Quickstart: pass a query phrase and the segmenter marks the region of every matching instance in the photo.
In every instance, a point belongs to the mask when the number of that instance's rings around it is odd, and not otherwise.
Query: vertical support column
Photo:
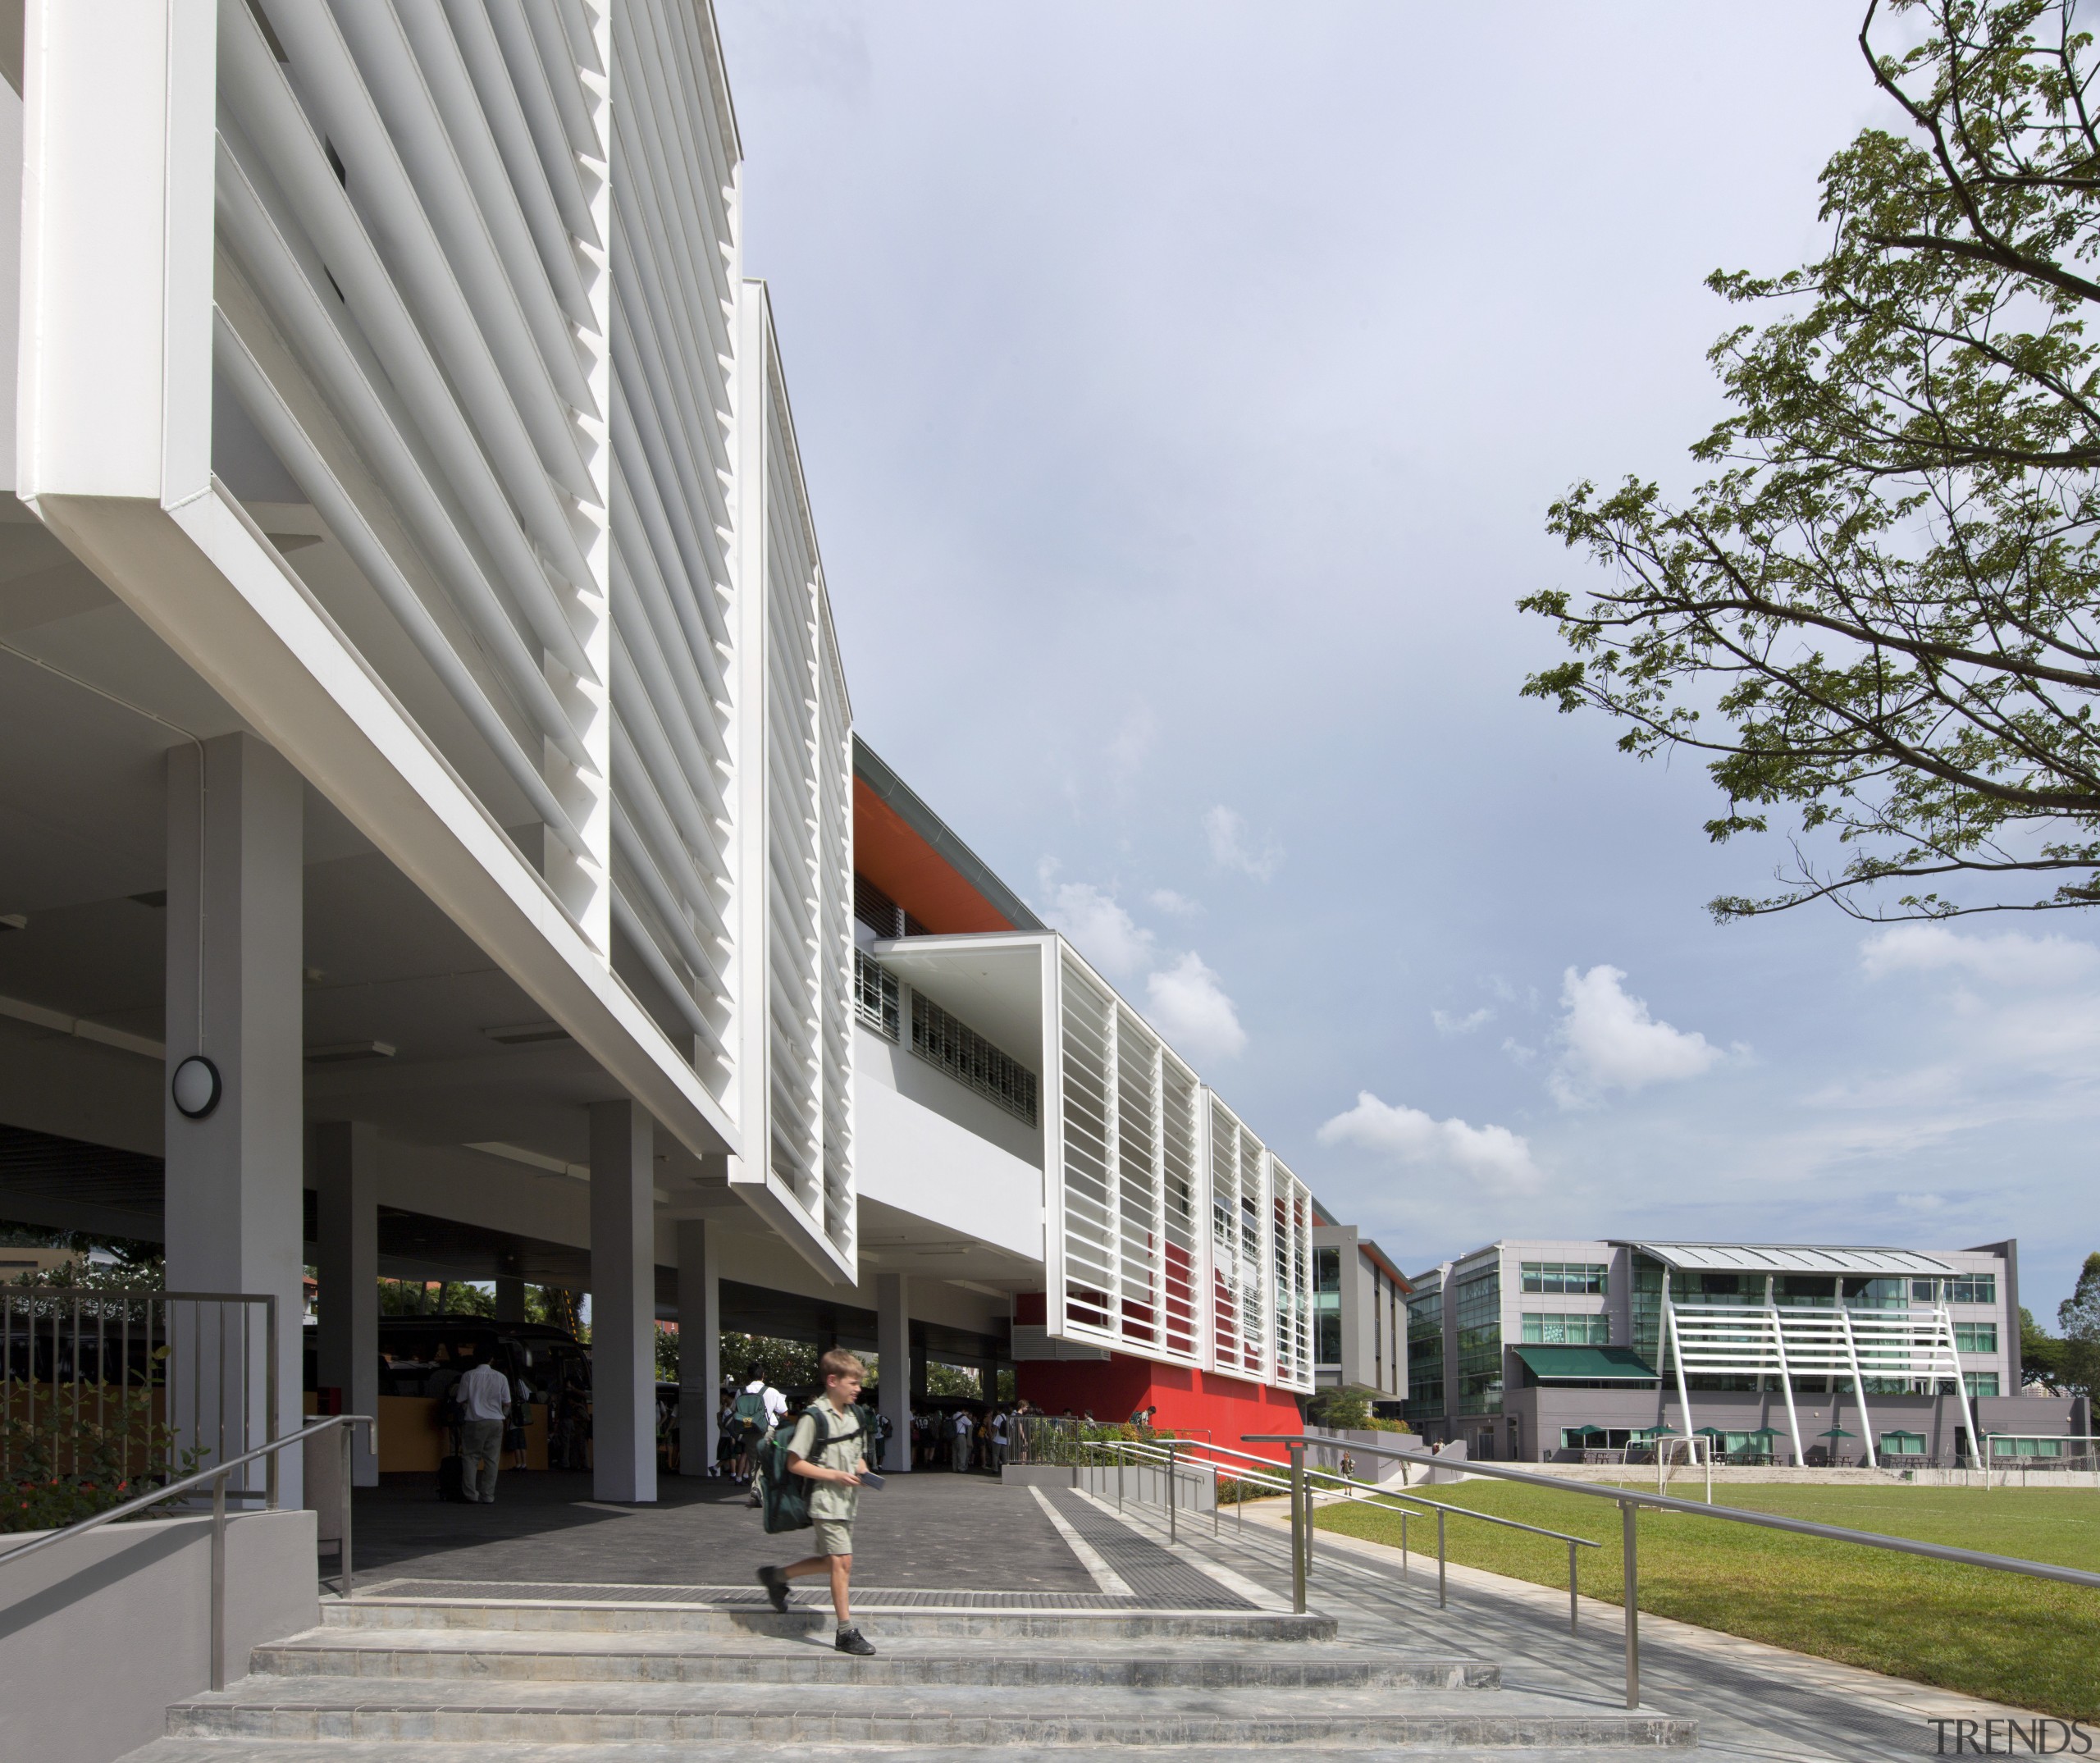
[[[655,1302],[653,1121],[631,1099],[594,1103],[590,1107],[591,1233],[594,1494],[600,1500],[649,1504],[657,1499],[654,1356]]]
[[[315,1128],[318,1297],[317,1371],[318,1384],[340,1389],[345,1411],[377,1418],[378,1394],[378,1301],[377,1254],[377,1128],[370,1123],[330,1121]],[[349,1462],[354,1486],[377,1486],[379,1475],[370,1429],[354,1427]]]
[[[878,1355],[879,1364],[879,1410],[892,1429],[885,1460],[885,1473],[908,1473],[913,1468],[911,1427],[911,1398],[915,1382],[908,1309],[908,1276],[894,1273],[879,1273],[876,1279]]]
[[[719,1281],[715,1237],[705,1219],[684,1219],[677,1225],[680,1474],[704,1478],[715,1459],[721,1386]]]
[[[222,1351],[215,1320],[176,1331],[174,1377],[196,1397],[171,1414],[184,1443],[231,1455],[264,1441],[272,1378],[281,1429],[294,1426],[301,1409],[303,1277],[302,783],[287,761],[252,735],[235,734],[170,750],[165,1028],[170,1081],[164,1102],[167,1277],[170,1290],[275,1294],[280,1347],[274,1368],[265,1363],[260,1317],[251,1320],[245,1353],[238,1322],[229,1317]],[[218,1078],[217,1102],[196,1118],[176,1107],[173,1074],[191,1056],[208,1059]],[[281,1453],[281,1496],[288,1506],[302,1504],[299,1459]]]
[[[503,1271],[500,1266],[494,1281],[494,1318],[499,1322],[521,1322],[527,1321],[525,1290],[526,1282],[519,1272]]]

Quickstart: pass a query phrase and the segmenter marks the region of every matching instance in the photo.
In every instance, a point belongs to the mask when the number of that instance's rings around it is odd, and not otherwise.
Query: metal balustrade
[[[41,1430],[48,1432],[55,1474],[75,1475],[91,1446],[114,1440],[121,1478],[167,1478],[189,1454],[208,1464],[224,1461],[276,1437],[280,1421],[277,1382],[267,1371],[279,1362],[276,1295],[166,1291],[153,1288],[0,1287],[0,1481],[8,1480]],[[238,1487],[238,1496],[276,1498],[276,1461],[267,1464],[265,1488]]]
[[[1623,1556],[1623,1643],[1625,1705],[1631,1709],[1639,1704],[1638,1583],[1637,1513],[1642,1507],[1731,1523],[2100,1590],[2100,1573],[1735,1508],[1696,1502],[1625,1487],[1595,1486],[1489,1463],[1467,1460],[1461,1473],[1615,1502],[1620,1511]],[[1312,1509],[1304,1460],[1306,1449],[1333,1446],[1331,1441],[1301,1435],[1243,1435],[1243,1442],[1283,1445],[1291,1452],[1290,1487],[1294,1545],[1294,1609],[1301,1613],[1305,1610],[1305,1567],[1311,1556]],[[1394,1460],[1419,1460],[1422,1454],[1351,1442],[1350,1450]]]

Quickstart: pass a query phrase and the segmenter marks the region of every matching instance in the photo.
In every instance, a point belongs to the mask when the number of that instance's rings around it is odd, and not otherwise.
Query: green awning
[[[1513,1349],[1533,1375],[1542,1379],[1600,1381],[1656,1381],[1659,1373],[1631,1348],[1586,1345],[1546,1345],[1526,1344]]]

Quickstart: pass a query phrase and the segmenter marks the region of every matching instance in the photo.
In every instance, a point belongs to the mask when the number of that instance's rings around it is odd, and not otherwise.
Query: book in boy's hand
[[[879,1491],[885,1486],[886,1478],[872,1470],[864,1468],[859,1473],[859,1485],[861,1488]]]

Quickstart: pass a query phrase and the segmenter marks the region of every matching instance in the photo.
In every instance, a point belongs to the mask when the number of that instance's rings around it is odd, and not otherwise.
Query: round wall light
[[[188,1119],[202,1119],[213,1112],[221,1099],[222,1086],[220,1073],[211,1060],[199,1054],[187,1057],[176,1066],[171,1080],[171,1097],[178,1111]]]

